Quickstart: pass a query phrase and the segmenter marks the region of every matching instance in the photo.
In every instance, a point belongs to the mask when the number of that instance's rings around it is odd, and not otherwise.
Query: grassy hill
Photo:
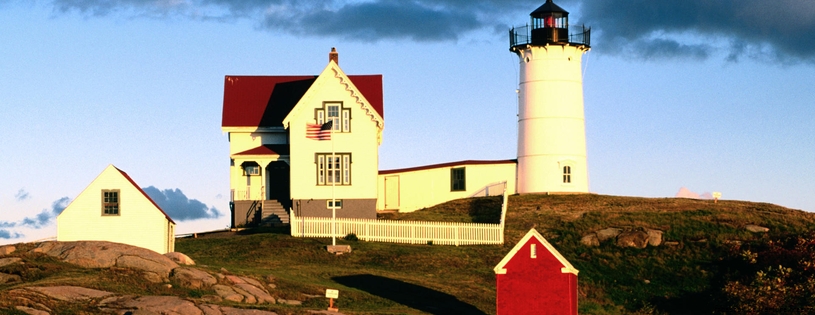
[[[306,314],[306,309],[326,309],[327,299],[311,296],[323,296],[326,288],[340,289],[338,305],[342,312],[352,314],[495,314],[495,276],[492,269],[528,230],[534,227],[556,247],[580,272],[578,277],[580,314],[657,314],[712,313],[720,302],[720,295],[733,253],[753,242],[811,231],[815,225],[815,214],[764,203],[701,200],[666,198],[644,198],[592,195],[525,195],[510,197],[506,222],[506,243],[502,246],[468,246],[410,245],[341,240],[337,243],[352,245],[353,253],[335,256],[324,251],[331,239],[302,239],[289,236],[286,229],[259,229],[237,233],[212,234],[194,239],[179,239],[175,248],[194,259],[200,267],[215,271],[223,268],[232,273],[260,277],[274,276],[277,287],[274,294],[277,298],[303,300],[303,306],[277,305],[263,306],[280,314]],[[501,198],[485,197],[457,200],[412,213],[381,215],[389,219],[476,222],[499,222]],[[618,247],[608,240],[593,248],[580,244],[582,235],[609,227],[660,229],[671,244],[640,249]],[[37,281],[55,284],[79,272],[60,264],[59,270],[42,272]],[[143,294],[164,290],[160,286],[136,285],[133,294]],[[752,233],[743,229],[749,223],[769,228],[769,233]],[[212,293],[205,290],[179,291],[170,293],[194,297]],[[90,285],[105,289],[116,285],[98,282]],[[109,270],[103,270],[101,279],[114,279]],[[9,287],[0,286],[0,293]]]

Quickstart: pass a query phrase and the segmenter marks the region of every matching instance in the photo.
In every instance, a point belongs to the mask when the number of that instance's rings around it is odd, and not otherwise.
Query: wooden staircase
[[[290,218],[288,213],[282,205],[281,203],[276,200],[264,200],[261,211],[261,218],[260,225],[272,225],[270,226],[286,225],[290,224]]]

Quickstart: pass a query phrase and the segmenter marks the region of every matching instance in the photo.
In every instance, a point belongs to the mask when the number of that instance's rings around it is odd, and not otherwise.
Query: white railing
[[[247,186],[246,189],[242,189],[232,190],[232,201],[255,200],[265,200],[265,186],[256,187],[252,186]]]
[[[295,237],[344,237],[349,234],[355,234],[358,239],[368,241],[419,244],[450,245],[467,245],[504,244],[504,226],[508,197],[504,190],[501,219],[500,224],[480,223],[414,221],[341,218],[334,220],[324,217],[299,217],[292,211],[290,215],[291,235]],[[332,224],[336,224],[335,232],[332,236]]]
[[[349,234],[355,234],[359,240],[370,241],[417,244],[457,245],[503,244],[503,228],[501,224],[410,221],[364,219],[342,218],[336,220],[336,237],[344,237]],[[332,219],[320,217],[299,217],[291,213],[291,235],[297,237],[332,237],[331,232]]]

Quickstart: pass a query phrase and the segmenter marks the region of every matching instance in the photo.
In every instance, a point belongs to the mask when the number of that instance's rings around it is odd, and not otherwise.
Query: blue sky
[[[218,229],[228,226],[228,139],[220,130],[224,75],[316,75],[325,67],[330,47],[338,47],[341,68],[348,74],[380,74],[384,75],[385,131],[380,149],[380,170],[472,159],[510,159],[516,157],[517,57],[508,51],[507,29],[528,22],[528,14],[544,1],[453,0],[373,1],[213,0],[0,0],[0,155],[0,244],[27,241],[56,235],[53,217],[110,163],[127,172],[143,188],[168,200],[167,212],[177,213],[180,233]],[[771,2],[759,0],[729,1],[564,0],[555,2],[571,12],[570,23],[592,26],[592,49],[583,59],[590,191],[601,194],[672,198],[683,186],[696,193],[721,191],[723,198],[773,203],[797,209],[815,211],[815,67],[815,2],[791,0]]]

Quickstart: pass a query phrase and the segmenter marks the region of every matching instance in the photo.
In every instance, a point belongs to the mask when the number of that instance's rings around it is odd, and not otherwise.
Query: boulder
[[[7,245],[3,246],[0,246],[0,256],[5,256],[10,254],[16,251],[16,247],[13,245]]]
[[[267,303],[272,304],[276,303],[275,299],[266,291],[261,287],[257,287],[251,284],[247,283],[243,283],[239,284],[236,284],[235,287],[240,289],[252,295],[253,298],[260,304]],[[247,300],[250,300],[249,296],[246,296]],[[242,292],[239,290],[235,290],[240,293]]]
[[[191,258],[184,254],[179,252],[168,252],[163,255],[169,258],[173,261],[180,265],[195,265],[195,263]]]
[[[646,234],[647,232],[648,237],[647,241],[649,246],[659,246],[662,244],[663,240],[663,231],[654,229],[645,229]]]
[[[192,268],[182,267],[178,267],[173,270],[171,274],[170,279],[178,282],[181,286],[194,289],[209,287],[217,283],[217,279],[208,273],[204,271]]]
[[[24,290],[29,290],[49,297],[55,299],[63,301],[81,301],[105,297],[114,294],[110,292],[75,286],[55,286],[51,287],[28,287]]]
[[[581,238],[581,244],[592,247],[599,246],[600,244],[597,234],[593,233],[591,233],[586,235]]]
[[[607,240],[610,239],[616,238],[623,230],[618,228],[605,228],[607,229],[600,230],[595,232],[599,242],[602,242]]]
[[[648,235],[645,231],[639,230],[631,230],[629,231],[624,231],[617,236],[616,245],[622,247],[633,247],[642,249],[648,245]]]
[[[745,228],[746,230],[755,233],[767,233],[769,230],[769,228],[761,226],[750,224],[748,225],[746,225]]]
[[[230,287],[225,285],[213,285],[212,288],[218,295],[225,300],[235,302],[243,302],[244,296],[238,293]]]
[[[131,314],[164,314],[187,315],[199,315],[203,314],[202,310],[197,307],[194,303],[176,296],[122,296],[115,299],[108,299],[104,301],[104,308],[121,309],[125,309],[130,310]],[[141,313],[137,313],[132,310],[141,311]]]
[[[44,242],[31,251],[42,253],[85,268],[101,268],[118,267],[129,268],[156,273],[165,278],[169,277],[170,271],[179,266],[174,261],[152,250],[125,244],[102,241],[76,241],[74,242]]]

